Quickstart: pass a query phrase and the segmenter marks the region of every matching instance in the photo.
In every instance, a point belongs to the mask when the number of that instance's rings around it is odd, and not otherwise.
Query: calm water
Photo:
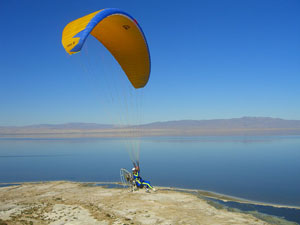
[[[141,148],[140,157],[143,179],[150,180],[153,185],[189,188],[207,190],[243,198],[263,202],[300,206],[300,136],[275,136],[259,137],[249,136],[247,137],[173,137],[145,138],[141,139]],[[119,181],[119,169],[123,167],[128,169],[132,167],[126,148],[126,143],[121,139],[78,139],[74,140],[0,140],[0,182],[11,182],[57,180],[88,181]]]

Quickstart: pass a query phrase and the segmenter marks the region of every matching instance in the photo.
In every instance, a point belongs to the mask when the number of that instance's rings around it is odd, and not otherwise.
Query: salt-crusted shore
[[[216,224],[220,225],[247,224],[256,225],[269,223],[259,219],[249,214],[221,209],[215,208],[206,201],[192,194],[163,189],[158,188],[158,192],[147,193],[143,190],[132,192],[122,188],[108,188],[80,183],[61,181],[54,182],[26,183],[16,186],[9,186],[0,188],[0,224],[14,225],[23,224],[44,224],[59,225],[63,224],[76,225],[83,224],[87,225],[106,224],[204,224],[211,225]]]

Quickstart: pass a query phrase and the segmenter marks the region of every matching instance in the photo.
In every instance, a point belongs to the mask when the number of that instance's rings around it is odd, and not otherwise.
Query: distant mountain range
[[[0,126],[0,138],[25,138],[29,137],[36,138],[65,138],[88,137],[102,137],[147,136],[185,135],[275,135],[273,134],[281,135],[300,134],[300,120],[286,120],[277,118],[265,117],[241,117],[243,118],[203,120],[184,120],[150,123],[137,126],[118,126],[107,124],[85,123],[48,124],[43,124],[17,127],[15,126]]]
[[[300,128],[300,120],[286,120],[277,118],[265,117],[241,117],[243,118],[224,119],[202,120],[181,120],[177,121],[157,122],[143,125],[140,127],[147,128],[162,128],[183,129],[187,128],[192,129],[197,129],[201,128],[206,129],[255,129],[278,128]]]
[[[25,126],[15,127],[11,127],[9,128],[29,129],[56,129],[60,130],[69,129],[88,129],[86,130],[93,129],[110,129],[114,127],[113,125],[106,124],[88,123],[67,123],[63,124],[42,124]],[[0,128],[1,130],[1,126]],[[8,128],[10,127],[6,127]]]

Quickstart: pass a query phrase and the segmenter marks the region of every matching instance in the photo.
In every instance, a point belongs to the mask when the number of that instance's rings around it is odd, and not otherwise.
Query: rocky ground
[[[232,212],[225,209],[217,209],[204,200],[192,194],[161,189],[158,189],[157,192],[147,193],[143,190],[128,192],[128,189],[107,188],[99,186],[77,183],[59,181],[59,182],[25,183],[21,185],[4,187],[0,188],[0,225],[37,224],[63,225],[62,224],[74,225],[137,224],[181,224],[224,225],[245,224],[254,225],[269,224],[251,215],[237,212]]]

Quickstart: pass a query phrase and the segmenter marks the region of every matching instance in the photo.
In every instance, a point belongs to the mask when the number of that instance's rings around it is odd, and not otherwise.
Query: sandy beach
[[[101,186],[90,185],[86,183],[78,183],[63,181],[56,182],[26,183],[15,186],[9,186],[0,188],[0,224],[14,225],[23,224],[46,224],[57,225],[64,224],[75,225],[84,224],[88,225],[105,224],[211,224],[250,224],[254,225],[267,224],[271,224],[266,221],[261,220],[249,214],[223,209],[218,209],[210,204],[206,201],[192,194],[158,188],[157,192],[147,193],[143,190],[131,192],[124,188],[108,188]]]

